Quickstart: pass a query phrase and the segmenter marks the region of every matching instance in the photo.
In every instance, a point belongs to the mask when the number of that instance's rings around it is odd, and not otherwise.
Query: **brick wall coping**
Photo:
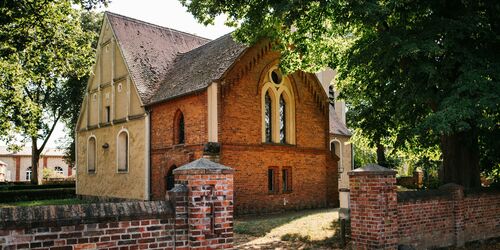
[[[494,195],[500,195],[500,188],[493,188],[489,187],[491,188],[485,188],[469,189],[465,189],[464,192],[465,197],[471,196],[475,196]]]
[[[465,197],[473,197],[495,195],[500,195],[500,189],[494,188],[467,189],[455,184],[447,184],[442,186],[438,189],[429,190],[409,191],[401,191],[397,192],[398,202],[408,202],[420,200],[431,200],[452,199],[451,191],[458,189],[462,189]]]
[[[134,202],[108,203],[78,204],[72,205],[58,205],[44,206],[22,207],[0,208],[0,229],[7,229],[45,227],[53,227],[84,224],[114,222],[126,220],[161,219],[171,218],[175,215],[169,202],[163,201],[136,201]]]
[[[355,169],[352,171],[348,172],[348,175],[395,175],[396,171],[380,166],[376,164],[369,164],[364,167]]]
[[[204,158],[199,159],[184,165],[174,170],[173,172],[175,175],[184,174],[231,174],[235,171],[231,168],[209,160]]]
[[[397,192],[397,198],[398,202],[408,202],[422,200],[432,200],[451,199],[451,195],[449,191],[443,190],[423,190],[419,191],[403,191]]]

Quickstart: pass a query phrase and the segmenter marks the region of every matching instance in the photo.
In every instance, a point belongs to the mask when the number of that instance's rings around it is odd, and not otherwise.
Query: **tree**
[[[348,103],[353,99],[365,100],[369,103],[386,99],[381,105],[390,105],[390,109],[382,109],[378,106],[374,107],[394,122],[394,133],[400,141],[410,141],[416,139],[428,141],[438,140],[443,154],[443,180],[469,187],[479,186],[479,148],[478,141],[481,134],[492,134],[499,124],[500,86],[500,38],[500,4],[494,0],[402,1],[398,0],[378,1],[322,1],[318,0],[304,1],[252,1],[180,0],[199,21],[207,24],[212,23],[215,17],[222,14],[228,15],[227,23],[238,27],[234,35],[238,40],[252,44],[265,36],[276,42],[275,48],[282,52],[281,66],[287,73],[299,69],[313,72],[328,66],[339,70],[338,85],[341,95]]]
[[[67,99],[71,99],[71,103],[68,105],[67,116],[61,117],[68,130],[68,139],[64,141],[62,146],[65,150],[65,160],[68,164],[73,165],[76,159],[75,150],[75,130],[80,112],[81,104],[85,95],[84,93],[90,76],[91,71],[87,71],[82,77],[75,74],[69,76],[67,80]],[[92,58],[88,58],[94,62],[95,49],[97,46],[101,24],[102,24],[103,14],[90,11],[81,13],[81,24],[84,31],[88,33],[91,44],[92,51],[91,52]]]
[[[32,164],[33,168],[32,183],[38,183],[38,165],[39,157],[58,122],[72,116],[71,111],[75,104],[72,96],[80,86],[75,85],[70,79],[79,79],[89,73],[93,55],[93,51],[91,45],[93,34],[82,29],[81,22],[81,11],[72,8],[72,1],[24,1],[4,1],[0,7],[0,136],[11,145],[17,133],[23,137],[21,143],[31,141],[32,147]],[[104,1],[82,0],[82,4],[89,7],[98,2]]]

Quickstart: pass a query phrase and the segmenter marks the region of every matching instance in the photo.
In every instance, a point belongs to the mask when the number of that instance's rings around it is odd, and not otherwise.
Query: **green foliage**
[[[485,143],[482,158],[490,160],[483,169],[498,168],[500,151],[486,140],[490,136],[499,141],[497,132],[500,122],[500,56],[500,4],[495,0],[433,1],[402,1],[398,0],[380,1],[292,1],[288,0],[268,1],[252,1],[180,0],[200,22],[207,24],[212,22],[217,15],[226,14],[228,23],[238,27],[234,35],[239,40],[250,44],[262,38],[268,38],[275,42],[275,48],[282,52],[281,66],[285,72],[292,72],[298,69],[314,72],[327,66],[338,69],[337,86],[354,117],[354,126],[362,129],[363,133],[374,143],[394,137],[393,147],[405,149],[409,142],[419,147],[432,149],[439,144],[445,145],[445,165],[463,171],[466,166],[452,166],[448,163],[460,163],[459,157],[465,157],[465,164],[477,164],[477,130],[481,141]],[[457,141],[452,135],[468,136],[457,148]],[[464,184],[478,185],[473,180]],[[471,155],[458,156],[465,152]],[[443,137],[449,139],[443,144]]]
[[[71,4],[78,3],[88,9],[101,4],[107,4],[108,0],[83,0],[79,1],[59,0],[55,1],[9,0],[0,3],[0,138],[9,144],[24,143],[31,140],[36,153],[33,158],[37,162],[37,156],[44,148],[57,123],[62,120],[68,122],[74,119],[75,111],[81,103],[81,97],[93,60],[94,52],[92,43],[96,36],[93,30],[93,14],[75,9]],[[22,135],[21,141],[17,141],[16,135]],[[43,142],[40,146],[36,145],[39,139]],[[32,177],[36,178],[36,170]]]
[[[0,203],[14,202],[21,201],[43,200],[52,199],[63,199],[74,198],[76,197],[75,188],[53,188],[51,189],[32,189],[9,191],[0,191]]]
[[[12,183],[2,183],[2,185],[0,185],[0,192],[5,191],[27,190],[38,189],[46,189],[67,188],[75,188],[75,183],[74,181],[72,182],[60,182],[56,184],[45,184],[41,185],[23,184],[25,183],[19,184],[18,182]]]
[[[37,206],[58,205],[64,205],[81,204],[90,203],[90,201],[78,199],[79,198],[72,198],[68,199],[55,199],[41,200],[27,201],[23,201],[11,203],[0,203],[0,208],[5,207],[26,207]]]
[[[376,152],[375,148],[371,146],[371,141],[362,135],[361,130],[355,129],[351,137],[350,141],[354,147],[354,168],[359,168],[371,163],[376,163],[377,161],[376,156]]]
[[[75,131],[77,122],[80,112],[81,103],[83,103],[84,94],[91,71],[88,71],[84,76],[80,77],[73,75],[67,78],[67,86],[71,86],[67,92],[68,99],[71,99],[71,104],[68,108],[67,116],[63,117],[62,120],[66,126],[68,135],[68,140],[64,141],[61,147],[65,149],[65,161],[72,166],[75,161]],[[90,54],[89,60],[94,63],[95,48],[97,48],[99,33],[103,17],[103,13],[89,12],[81,12],[81,24],[82,28],[89,36],[89,41],[91,44],[92,51]]]

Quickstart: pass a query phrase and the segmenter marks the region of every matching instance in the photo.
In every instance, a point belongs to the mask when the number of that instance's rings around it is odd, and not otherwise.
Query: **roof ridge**
[[[211,40],[208,42],[200,46],[193,49],[189,50],[185,52],[179,52],[176,56],[173,61],[174,62],[178,60],[182,59],[183,56],[188,54],[193,53],[196,51],[204,49],[204,48],[213,44],[218,41],[231,35],[234,32],[230,32],[220,36],[213,40]],[[242,43],[238,42],[236,43],[240,43],[240,44]],[[234,39],[233,40],[234,42]]]
[[[148,22],[138,19],[126,16],[116,13],[108,11],[104,11],[106,15],[110,15],[124,19],[134,22],[150,26],[153,26],[162,29],[168,30],[172,32],[182,33],[183,34],[197,38],[203,39],[208,41],[209,42],[214,40],[208,38],[202,37],[197,35],[182,31],[178,30],[168,27],[163,26],[149,22]]]

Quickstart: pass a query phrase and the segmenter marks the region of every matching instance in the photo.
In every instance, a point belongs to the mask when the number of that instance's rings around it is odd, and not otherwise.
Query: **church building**
[[[172,170],[204,156],[234,169],[235,213],[267,212],[294,209],[334,206],[338,204],[338,170],[339,156],[332,147],[332,116],[327,91],[318,78],[327,77],[299,71],[288,75],[283,75],[278,66],[280,56],[266,39],[252,46],[247,46],[234,41],[230,34],[211,40],[115,14],[106,11],[97,48],[96,63],[86,91],[77,126],[77,194],[84,197],[98,197],[109,199],[162,200],[173,185]]]

